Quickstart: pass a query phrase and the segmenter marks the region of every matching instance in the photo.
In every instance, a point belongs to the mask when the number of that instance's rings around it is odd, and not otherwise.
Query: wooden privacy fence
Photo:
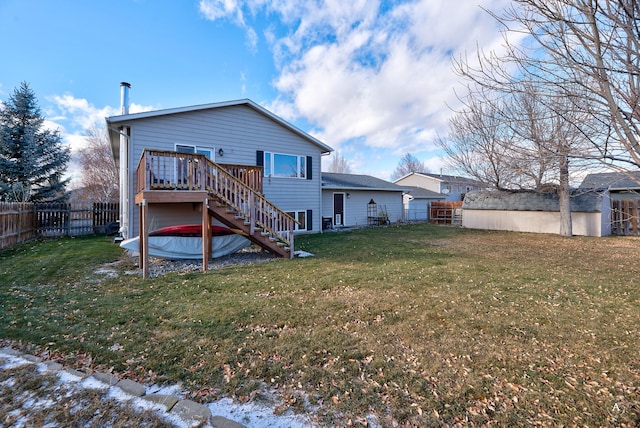
[[[462,220],[462,201],[434,201],[429,204],[429,223],[442,224],[461,224]]]
[[[639,235],[640,211],[639,201],[635,200],[612,200],[611,223],[611,233],[615,235]]]
[[[34,204],[30,203],[2,202],[0,205],[0,249],[9,248],[20,243],[33,239],[37,236],[36,219]]]
[[[98,233],[104,233],[106,225],[117,222],[119,218],[119,203],[92,203],[80,204],[58,203],[0,203],[0,249],[8,248],[17,244],[42,236],[48,237],[77,236]]]

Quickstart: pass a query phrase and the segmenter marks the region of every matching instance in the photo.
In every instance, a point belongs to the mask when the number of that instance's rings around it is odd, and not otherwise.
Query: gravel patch
[[[276,259],[277,257],[270,253],[253,247],[250,247],[233,254],[213,259],[208,262],[208,271],[221,269],[233,266],[260,263],[268,262]],[[202,259],[197,259],[169,260],[151,257],[149,259],[149,277],[158,277],[173,272],[179,272],[202,271]],[[125,272],[128,274],[142,275],[141,268]],[[139,266],[138,261],[138,255],[134,256],[136,266]]]

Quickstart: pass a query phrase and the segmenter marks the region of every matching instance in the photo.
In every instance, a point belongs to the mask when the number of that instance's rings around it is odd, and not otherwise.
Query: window
[[[264,176],[299,178],[306,178],[307,175],[306,170],[307,161],[306,156],[302,156],[276,153],[264,152]]]
[[[193,153],[206,155],[205,156],[210,159],[213,159],[213,149],[205,147],[200,147],[189,145],[182,145],[176,144],[175,152],[186,153]]]
[[[180,185],[190,186],[198,184],[198,178],[195,174],[195,167],[189,164],[190,162],[183,158],[178,158],[176,164],[176,171],[177,183]],[[213,159],[213,149],[205,147],[201,147],[190,145],[184,145],[176,144],[175,151],[181,153],[193,153],[205,155],[208,159]]]
[[[293,230],[307,230],[307,224],[306,211],[293,211],[291,212],[287,212],[287,214],[297,220],[298,223],[295,224],[295,229]]]

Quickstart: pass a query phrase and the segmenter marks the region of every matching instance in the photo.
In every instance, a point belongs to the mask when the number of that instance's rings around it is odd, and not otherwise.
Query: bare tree
[[[449,131],[446,138],[439,137],[436,142],[444,151],[447,156],[449,167],[454,170],[474,178],[499,190],[505,190],[517,187],[516,181],[520,174],[509,155],[509,149],[512,145],[513,134],[505,122],[500,116],[500,111],[504,110],[502,106],[502,100],[497,97],[489,96],[470,96],[465,101],[466,107],[452,116],[449,121]],[[485,97],[493,102],[484,102]]]
[[[400,160],[397,167],[391,175],[391,179],[395,180],[413,172],[428,172],[423,162],[419,161],[416,157],[408,153],[407,152]]]
[[[574,158],[577,168],[588,151],[581,130],[575,124],[588,122],[586,115],[569,98],[543,96],[529,82],[520,82],[501,94],[481,88],[470,92],[465,101],[467,106],[450,120],[450,130],[448,139],[440,139],[439,143],[446,153],[452,166],[500,190],[527,190],[544,192],[555,191],[559,195],[561,219],[560,235],[572,236],[570,201],[571,195],[569,161]]]
[[[491,93],[510,99],[503,107],[492,112],[509,124],[518,142],[508,152],[524,166],[535,160],[542,175],[528,177],[536,182],[535,189],[552,182],[560,198],[561,235],[571,235],[569,164],[597,160],[608,165],[640,165],[640,111],[637,106],[640,95],[640,34],[638,30],[640,3],[630,0],[517,0],[500,16],[493,14],[505,27],[504,54],[481,53],[473,60],[465,58],[455,62],[455,70],[472,82],[469,86],[471,95]],[[512,44],[509,37],[515,35],[519,43]],[[522,176],[526,177],[527,169],[521,169]]]
[[[538,92],[536,87],[527,82],[521,84],[520,88],[514,95],[514,102],[505,113],[510,119],[517,139],[526,144],[516,146],[519,150],[517,157],[523,162],[537,166],[538,175],[529,177],[537,191],[554,191],[558,194],[560,207],[560,236],[572,236],[572,218],[570,204],[571,193],[570,178],[570,161],[573,165],[573,169],[578,169],[584,159],[589,159],[589,145],[585,140],[583,126],[589,124],[588,115],[568,96],[550,96],[544,91]]]
[[[334,152],[329,165],[326,171],[334,173],[343,173],[347,174],[351,173],[351,171],[347,160],[342,156],[341,156],[339,152]]]
[[[118,200],[119,188],[119,172],[115,165],[108,137],[105,129],[94,126],[87,131],[87,146],[79,151],[79,159],[81,171],[81,181],[84,191],[86,199],[95,202],[113,202]]]
[[[491,14],[504,25],[506,55],[498,56],[492,53],[479,55],[479,66],[470,66],[471,62],[466,60],[458,62],[456,69],[478,83],[502,86],[511,84],[514,71],[541,85],[549,96],[561,96],[576,100],[576,104],[591,116],[589,128],[580,125],[584,132],[583,137],[593,144],[593,155],[609,165],[640,167],[640,36],[640,2],[633,0],[514,0],[513,5],[500,16]],[[510,34],[524,43],[512,44],[509,40]]]

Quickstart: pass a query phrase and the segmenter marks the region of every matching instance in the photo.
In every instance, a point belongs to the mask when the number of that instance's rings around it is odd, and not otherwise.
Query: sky
[[[131,112],[145,111],[249,98],[327,144],[346,159],[352,173],[369,175],[388,180],[404,155],[409,153],[423,162],[429,172],[451,173],[434,140],[447,135],[448,119],[459,105],[456,95],[465,82],[452,71],[452,58],[473,57],[478,48],[487,51],[500,48],[502,37],[499,26],[486,10],[500,13],[511,2],[507,0],[104,0],[0,0],[0,38],[3,42],[0,63],[0,101],[4,101],[23,80],[34,90],[48,128],[57,129],[74,154],[86,144],[86,130],[93,125],[104,126],[104,117],[120,114],[120,81],[130,82]],[[73,161],[68,173],[74,177],[78,170]],[[323,158],[323,170],[332,159]]]

